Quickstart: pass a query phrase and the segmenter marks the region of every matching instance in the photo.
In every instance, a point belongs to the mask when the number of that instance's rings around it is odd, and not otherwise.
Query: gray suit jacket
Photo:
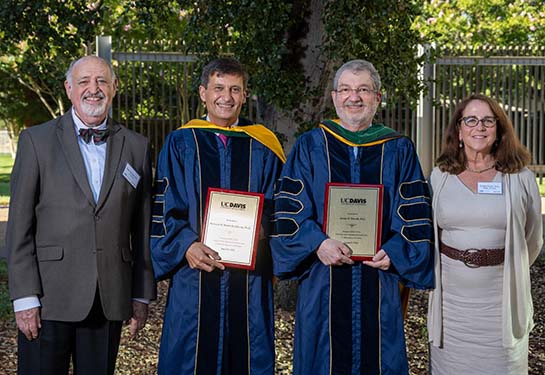
[[[17,155],[11,177],[11,194],[7,234],[8,268],[10,295],[12,300],[32,295],[38,295],[42,304],[41,319],[65,321],[82,321],[89,313],[98,286],[105,316],[110,320],[125,320],[131,316],[132,298],[155,299],[156,290],[150,258],[149,239],[152,182],[149,141],[144,137],[108,119],[108,127],[113,131],[107,140],[107,152],[102,186],[97,204],[93,199],[70,110],[65,115],[43,124],[25,130],[20,134]],[[133,187],[123,175],[127,163],[141,176],[137,188]]]

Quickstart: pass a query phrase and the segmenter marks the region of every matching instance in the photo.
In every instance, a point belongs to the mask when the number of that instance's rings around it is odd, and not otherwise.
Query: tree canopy
[[[453,48],[467,46],[471,47],[498,46],[543,46],[545,42],[545,2],[540,0],[427,0],[423,2],[422,15],[415,19],[414,28],[420,32],[422,38],[441,46]]]
[[[415,99],[421,87],[416,74],[420,60],[416,58],[416,46],[420,40],[419,32],[411,28],[411,23],[419,12],[418,1],[386,0],[379,2],[352,0],[230,0],[226,1],[202,0],[196,2],[192,0],[41,0],[5,0],[0,3],[0,73],[10,80],[10,87],[17,99],[0,96],[0,104],[6,100],[26,100],[29,105],[40,105],[53,117],[66,110],[67,103],[62,86],[64,72],[72,58],[92,52],[94,37],[101,34],[140,39],[179,39],[188,52],[200,54],[202,62],[224,53],[232,54],[247,66],[251,76],[251,90],[263,104],[265,119],[277,123],[291,123],[288,138],[296,131],[313,125],[331,108],[327,104],[333,71],[345,61],[354,58],[364,58],[373,62],[381,74],[388,97],[392,100],[400,96]],[[25,89],[13,90],[14,85],[19,85]],[[23,91],[32,92],[24,98]]]
[[[381,74],[388,99],[393,101],[402,96],[413,102],[422,87],[416,76],[421,59],[416,57],[416,45],[423,40],[445,47],[500,45],[520,45],[539,46],[545,43],[545,13],[542,0],[385,0],[380,2],[353,0],[231,0],[225,1],[203,0],[196,2],[192,0],[5,0],[0,3],[0,65],[1,115],[22,123],[42,122],[46,115],[53,117],[63,112],[68,104],[62,86],[64,72],[72,58],[92,52],[95,35],[106,34],[116,38],[149,39],[178,39],[186,52],[201,55],[201,63],[225,53],[233,55],[244,63],[250,72],[252,93],[258,96],[267,120],[279,122],[292,121],[301,130],[311,126],[331,108],[327,105],[332,72],[344,61],[353,58],[364,58],[373,62]],[[27,118],[33,112],[36,121]],[[28,107],[42,107],[30,111]]]
[[[24,0],[5,0],[0,3],[0,37],[3,41],[0,45],[0,82],[0,104],[5,122],[15,124],[12,128],[35,124],[63,113],[67,105],[62,84],[65,70],[69,61],[75,56],[82,55],[88,42],[94,37],[95,26],[98,22],[101,3],[81,5],[81,1],[68,1],[44,0],[40,1]]]
[[[192,52],[205,53],[211,58],[225,52],[232,53],[249,68],[253,92],[262,98],[266,122],[296,122],[287,127],[298,127],[300,131],[316,124],[330,108],[326,105],[334,70],[347,60],[354,58],[365,58],[374,63],[381,74],[386,91],[392,100],[399,96],[415,98],[421,87],[416,77],[419,61],[416,55],[416,47],[419,41],[418,33],[411,30],[411,21],[418,12],[418,4],[413,1],[386,0],[379,2],[364,2],[357,0],[320,1],[314,0],[263,0],[258,2],[245,0],[219,2],[212,0],[204,0],[197,3],[188,0],[177,2],[181,9],[185,9],[187,25],[180,37]],[[267,104],[274,104],[274,109],[267,108]],[[288,131],[287,137],[294,135]]]

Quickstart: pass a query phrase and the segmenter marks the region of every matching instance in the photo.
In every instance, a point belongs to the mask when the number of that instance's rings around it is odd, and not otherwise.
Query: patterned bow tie
[[[79,130],[79,134],[86,143],[89,143],[93,138],[94,143],[97,144],[101,142],[105,142],[107,138],[110,133],[109,129],[104,129],[84,128],[80,128]]]

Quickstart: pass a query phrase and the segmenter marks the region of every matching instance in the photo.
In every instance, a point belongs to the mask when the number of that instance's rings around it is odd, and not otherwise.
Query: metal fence
[[[475,50],[452,50],[436,51],[437,58],[425,71],[424,79],[429,80],[427,97],[422,100],[432,104],[426,108],[413,108],[406,100],[388,104],[378,114],[379,120],[416,141],[419,136],[426,141],[423,147],[429,150],[429,163],[439,155],[444,130],[457,103],[472,93],[482,93],[492,96],[500,102],[512,120],[517,134],[531,152],[533,165],[545,165],[545,48],[531,49],[513,47]],[[114,118],[148,137],[154,151],[154,160],[167,134],[192,118],[203,115],[204,111],[192,82],[196,77],[196,56],[184,53],[184,46],[177,42],[133,42],[116,40],[113,45],[108,46],[110,55],[119,77],[120,86],[113,110]],[[244,109],[244,115],[255,121],[256,99],[251,97]],[[418,115],[426,120],[418,133]]]
[[[534,49],[516,47],[512,48],[492,48],[473,50],[442,51],[434,63],[433,88],[431,95],[433,101],[434,145],[434,157],[438,156],[444,131],[457,104],[465,97],[473,93],[480,93],[488,95],[498,100],[512,121],[517,135],[523,144],[530,150],[535,171],[542,170],[536,165],[545,165],[545,48]]]
[[[167,134],[176,129],[191,119],[202,116],[205,112],[194,83],[200,72],[194,72],[198,61],[197,56],[184,53],[184,46],[176,41],[136,41],[114,40],[113,45],[108,36],[99,41],[97,37],[98,49],[102,48],[103,52],[98,54],[105,54],[111,59],[120,83],[113,107],[113,118],[150,139],[154,164]],[[254,120],[256,101],[251,98],[243,110],[245,116]]]
[[[136,42],[116,40],[111,53],[112,61],[119,79],[119,86],[117,95],[113,105],[113,118],[149,138],[152,147],[154,162],[167,134],[185,122],[201,113],[198,96],[193,94],[191,88],[191,81],[197,57],[175,52],[179,45],[175,42]]]

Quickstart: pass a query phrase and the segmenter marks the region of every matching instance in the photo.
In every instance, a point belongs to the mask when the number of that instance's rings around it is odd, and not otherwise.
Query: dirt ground
[[[136,340],[130,340],[126,328],[124,331],[117,366],[116,374],[135,374],[150,375],[156,373],[160,334],[166,294],[166,283],[161,283],[159,287],[159,300],[152,303],[151,308],[151,314],[148,323]],[[407,348],[410,364],[410,375],[423,375],[428,374],[428,351],[425,327],[427,303],[427,295],[423,292],[416,292],[412,294],[406,328]],[[532,268],[532,278],[536,325],[530,337],[529,361],[530,365],[529,375],[545,375],[545,259],[542,260]],[[293,313],[281,310],[276,310],[276,375],[287,375],[292,373],[291,359],[293,340]],[[16,374],[16,329],[13,321],[0,321],[0,374],[11,375]]]

